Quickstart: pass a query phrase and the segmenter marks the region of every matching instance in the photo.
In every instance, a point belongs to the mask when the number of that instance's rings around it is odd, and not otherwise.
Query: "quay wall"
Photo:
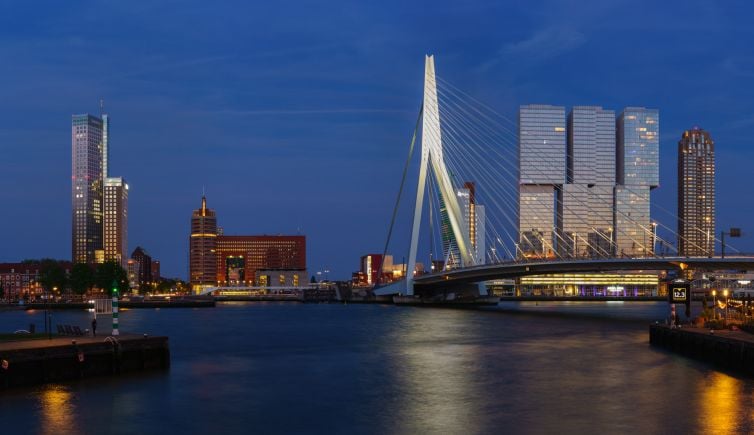
[[[665,325],[654,324],[650,326],[650,344],[698,360],[710,363],[718,367],[744,373],[754,377],[754,338],[750,339],[742,338],[745,333],[739,332],[737,336],[730,336],[727,331],[716,331],[711,333],[709,329],[695,328],[671,328]]]
[[[17,348],[8,348],[14,343],[6,343],[0,350],[0,390],[12,388],[101,376],[115,376],[124,373],[152,370],[167,370],[170,365],[170,353],[167,337],[138,337],[134,338],[123,338],[116,341],[89,340],[81,339],[55,339],[54,344],[25,347],[19,342]]]

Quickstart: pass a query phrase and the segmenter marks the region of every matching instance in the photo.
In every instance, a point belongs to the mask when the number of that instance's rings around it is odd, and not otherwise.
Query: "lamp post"
[[[119,290],[117,282],[118,281],[114,280],[112,286],[112,336],[119,336],[119,318],[118,295]]]
[[[725,235],[727,235],[731,237],[741,237],[741,229],[739,228],[729,228],[731,229],[727,232],[725,231],[721,231],[721,258],[725,258]]]
[[[728,317],[728,311],[729,313],[728,306],[728,289],[724,289],[723,294],[725,298],[725,319],[727,323]]]
[[[51,311],[49,308],[49,301],[50,295],[48,291],[48,294],[45,300],[45,304],[46,310],[45,308],[46,323],[47,327],[46,329],[48,333],[48,339],[51,339],[52,332],[51,315]],[[53,294],[57,291],[57,287],[55,286],[52,288]]]

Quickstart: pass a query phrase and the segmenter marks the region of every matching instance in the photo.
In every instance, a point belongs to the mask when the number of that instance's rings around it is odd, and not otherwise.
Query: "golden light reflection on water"
[[[39,393],[39,405],[41,417],[41,429],[43,434],[57,434],[74,433],[78,432],[74,418],[76,414],[76,408],[73,402],[73,396],[68,387],[59,385],[48,385]]]
[[[742,414],[741,398],[745,395],[742,389],[743,381],[719,372],[711,372],[709,376],[700,383],[698,421],[703,433],[727,434],[736,433],[742,424],[744,418],[749,419],[748,415]]]
[[[454,343],[453,334],[448,332],[448,319],[444,316],[422,316],[423,311],[411,319],[411,327],[403,329],[394,337],[396,342],[403,351],[399,358],[403,362],[396,381],[403,385],[406,400],[397,406],[398,421],[411,422],[408,426],[399,428],[398,432],[425,432],[448,433],[457,432],[460,427],[472,433],[478,432],[478,419],[474,417],[475,411],[481,407],[475,402],[478,395],[475,390],[478,386],[468,366],[474,364],[480,356],[475,355],[473,347],[459,343]],[[457,313],[443,313],[451,317]]]

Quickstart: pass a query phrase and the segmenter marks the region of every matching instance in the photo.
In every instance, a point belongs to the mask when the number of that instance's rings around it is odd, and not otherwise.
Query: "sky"
[[[660,186],[653,194],[652,201],[676,209],[676,145],[683,131],[697,125],[709,131],[716,143],[718,228],[742,227],[745,235],[733,244],[743,251],[754,252],[754,195],[751,191],[754,150],[751,132],[754,128],[754,4],[747,1],[437,1],[323,2],[287,1],[20,1],[0,1],[0,229],[0,262],[42,257],[71,258],[70,123],[72,113],[97,113],[101,97],[112,120],[110,176],[124,176],[131,186],[129,202],[129,251],[140,245],[162,262],[162,275],[186,278],[189,225],[192,210],[199,207],[203,189],[226,234],[306,234],[309,271],[330,270],[330,278],[347,279],[358,267],[359,255],[382,251],[409,142],[422,97],[424,54],[436,54],[437,75],[514,120],[521,104],[598,105],[618,111],[629,105],[660,109]],[[399,222],[397,234],[406,234],[408,216]]]

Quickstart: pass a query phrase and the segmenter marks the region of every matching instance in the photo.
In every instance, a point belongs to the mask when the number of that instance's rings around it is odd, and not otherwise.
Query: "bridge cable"
[[[401,181],[392,216],[386,242],[384,247],[377,278],[376,284],[379,284],[382,278],[383,267],[385,258],[393,230],[406,178],[408,169],[413,155],[418,130],[422,120],[423,110],[423,102],[420,107],[415,127],[410,144],[408,156],[402,174]],[[420,188],[424,188],[421,185]]]
[[[458,94],[464,95],[506,122],[515,127],[515,124],[505,116],[499,113],[484,103],[476,99],[472,96],[448,82],[439,77],[437,77],[439,83],[444,90]],[[668,230],[673,235],[700,249],[707,249],[689,240],[678,233],[668,226],[658,221],[659,226]],[[666,208],[656,203],[651,203],[651,206],[664,212],[676,220],[687,222],[687,221]],[[673,247],[671,243],[657,236],[656,239],[660,243],[678,252],[678,249]],[[643,195],[642,193],[638,193],[628,186],[621,186],[627,191],[635,195]],[[689,225],[699,232],[706,235],[706,232],[702,231],[697,225]],[[644,228],[640,223],[636,222],[646,233],[652,233],[648,228]],[[716,235],[712,235],[715,242],[721,242],[721,239],[717,238]],[[498,123],[501,127],[514,135],[510,130]],[[734,251],[741,252],[734,247],[731,247]],[[642,245],[638,241],[631,239],[636,243]]]

